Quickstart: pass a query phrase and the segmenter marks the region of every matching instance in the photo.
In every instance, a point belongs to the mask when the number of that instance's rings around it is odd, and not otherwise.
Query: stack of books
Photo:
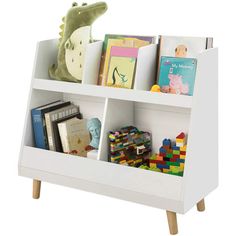
[[[98,85],[109,86],[111,87],[133,89],[136,68],[136,64],[138,55],[139,48],[154,43],[156,38],[153,36],[148,37],[142,36],[115,35],[105,35],[105,37],[103,45],[99,76]]]
[[[87,121],[83,119],[78,107],[70,102],[66,102],[60,100],[41,106],[35,108],[31,110],[32,122],[34,134],[35,146],[38,148],[45,149],[53,151],[62,152],[81,156],[86,157],[87,153],[85,147],[89,145],[90,141],[90,135],[87,129]]]

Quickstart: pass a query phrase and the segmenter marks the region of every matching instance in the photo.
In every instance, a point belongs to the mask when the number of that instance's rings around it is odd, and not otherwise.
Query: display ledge
[[[51,91],[67,93],[84,95],[101,97],[108,98],[119,99],[131,101],[148,103],[161,105],[168,106],[180,107],[185,108],[192,108],[192,96],[180,95],[160,93],[150,92],[151,91],[134,90],[101,86],[75,83],[60,81],[51,80],[43,79],[39,79],[35,78],[33,81],[33,88],[35,89]]]
[[[102,161],[97,161],[66,154],[26,146],[22,148],[21,158],[19,164],[19,175],[67,186],[118,198],[160,208],[174,211],[180,213],[184,213],[184,210],[182,198],[182,192],[183,178],[181,177],[130,167]]]

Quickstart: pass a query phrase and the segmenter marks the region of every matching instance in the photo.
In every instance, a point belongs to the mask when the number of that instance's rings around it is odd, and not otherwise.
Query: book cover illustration
[[[70,119],[58,124],[59,132],[61,139],[63,150],[64,153],[85,157],[87,156],[87,151],[84,149],[89,145],[90,141],[90,135],[88,130],[87,129],[87,120],[85,119],[79,119],[75,117],[75,118]]]
[[[105,85],[107,78],[108,71],[109,67],[109,63],[111,47],[114,46],[129,47],[133,47],[137,48],[145,46],[155,42],[156,38],[151,36],[146,36],[148,37],[142,36],[138,36],[118,35],[105,35],[104,43],[103,44],[101,60],[98,85]]]
[[[133,86],[133,84],[135,73],[136,62],[138,54],[138,48],[134,48],[118,47],[115,46],[111,48],[111,55],[108,73],[108,76],[106,85],[109,86],[114,87],[131,89]]]
[[[188,58],[165,57],[161,57],[160,74],[158,83],[161,88],[162,92],[178,94],[190,95],[192,96],[193,94],[195,78],[197,61],[196,59]]]
[[[211,38],[199,37],[190,37],[170,36],[160,36],[160,41],[159,39],[160,45],[160,56],[177,57],[192,58],[196,58],[199,53],[200,53],[209,47],[212,47],[212,45],[208,45],[209,39]]]

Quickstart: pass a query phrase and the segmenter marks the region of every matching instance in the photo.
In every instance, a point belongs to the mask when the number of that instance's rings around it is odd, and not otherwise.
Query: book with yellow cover
[[[149,44],[154,43],[155,43],[156,38],[153,36],[146,36],[148,37],[142,36],[137,36],[117,35],[105,35],[102,52],[100,67],[98,82],[98,85],[105,85],[107,80],[109,66],[110,56],[111,47],[114,46],[127,47],[138,48],[149,45]]]
[[[138,48],[134,48],[122,47],[113,46],[111,49],[111,54],[108,74],[107,81],[106,85],[108,86],[121,88],[125,88],[129,89],[133,88],[134,78],[135,74],[136,62],[138,54]]]

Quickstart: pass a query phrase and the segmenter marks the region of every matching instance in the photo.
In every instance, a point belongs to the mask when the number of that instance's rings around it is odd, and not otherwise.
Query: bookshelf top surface
[[[35,78],[33,81],[33,88],[36,89],[50,91],[67,93],[83,95],[99,97],[117,99],[131,101],[147,103],[161,105],[166,106],[170,106],[186,108],[192,108],[192,97],[190,96],[169,94],[161,93],[157,93],[148,91],[138,90],[120,89],[102,86],[82,84],[68,82],[51,80],[43,79],[39,79]]]

